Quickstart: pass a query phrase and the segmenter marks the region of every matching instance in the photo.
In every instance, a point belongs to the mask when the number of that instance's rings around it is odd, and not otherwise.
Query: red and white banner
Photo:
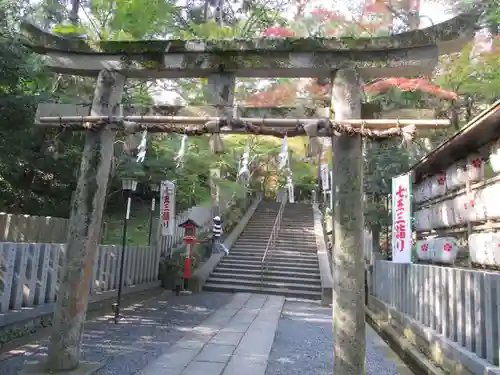
[[[160,198],[160,209],[161,231],[161,236],[173,236],[175,232],[175,184],[170,181],[161,181]]]
[[[392,178],[392,254],[393,262],[398,263],[412,263],[412,229],[411,206],[412,182],[410,173],[408,173]]]

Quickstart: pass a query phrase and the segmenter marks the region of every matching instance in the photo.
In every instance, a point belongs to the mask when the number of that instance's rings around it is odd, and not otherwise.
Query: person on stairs
[[[213,249],[217,251],[224,251],[227,256],[229,253],[229,249],[226,248],[222,241],[222,237],[223,231],[221,218],[219,216],[215,216],[213,219],[213,227],[212,232],[213,238],[212,236],[213,242]]]

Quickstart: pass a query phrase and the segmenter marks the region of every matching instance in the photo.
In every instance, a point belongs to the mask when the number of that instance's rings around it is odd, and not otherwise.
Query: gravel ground
[[[86,323],[83,346],[83,360],[105,362],[104,368],[99,371],[99,375],[132,375],[146,366],[147,363],[157,358],[194,327],[200,324],[218,309],[228,303],[235,296],[231,294],[205,292],[188,297],[177,296],[166,293],[163,298],[154,298],[147,301],[142,304],[129,306],[120,324],[115,325],[109,321],[109,316],[94,319]],[[0,362],[0,375],[16,375],[26,360],[32,361],[40,359],[46,355],[46,340],[36,345],[29,345],[18,351],[19,355],[13,356]]]
[[[306,302],[287,301],[284,306],[269,359],[266,375],[332,375],[333,349],[331,322],[331,308],[322,307],[318,304]],[[367,375],[407,375],[408,371],[402,371],[403,366],[397,359],[394,361],[387,358],[390,349],[385,349],[386,345],[371,328],[367,325],[367,339],[366,343]]]

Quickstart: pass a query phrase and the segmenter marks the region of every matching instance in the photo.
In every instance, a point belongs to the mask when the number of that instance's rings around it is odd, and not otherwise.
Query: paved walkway
[[[101,361],[106,365],[97,375],[299,375],[332,375],[331,309],[321,307],[318,303],[286,300],[282,297],[245,294],[203,293],[185,297],[178,297],[166,292],[161,298],[149,300],[127,308],[121,324],[115,325],[109,322],[110,315],[87,322],[85,329],[83,352],[84,360]],[[411,373],[379,337],[368,327],[367,334],[367,375],[410,375]],[[46,354],[46,340],[15,350],[5,359],[0,358],[0,375],[16,375],[26,360],[42,359]]]
[[[189,334],[179,341],[164,355],[141,371],[141,375],[154,375],[167,373],[171,375],[217,375],[224,374],[255,375],[264,374],[266,370],[268,357],[274,340],[274,336],[284,302],[284,297],[243,294],[236,294],[230,303],[218,311]]]
[[[178,342],[165,354],[141,371],[141,375],[262,375],[297,374],[320,375],[332,373],[332,360],[331,310],[313,302],[285,301],[285,297],[245,294],[235,294],[231,302],[222,308]],[[413,374],[407,368],[371,328],[367,326],[367,374],[372,375],[408,375]]]

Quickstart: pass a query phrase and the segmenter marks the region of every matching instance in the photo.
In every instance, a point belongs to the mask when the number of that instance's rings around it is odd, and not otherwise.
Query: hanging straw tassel
[[[220,135],[220,129],[219,122],[217,121],[210,121],[204,126],[212,133],[210,136],[209,141],[210,147],[212,152],[216,154],[220,154],[224,153],[224,147],[223,142]]]
[[[318,131],[318,124],[316,123],[310,123],[305,125],[304,126],[304,130],[306,133],[308,137],[308,145],[306,155],[307,157],[311,157],[319,155],[321,151],[321,144],[319,140],[317,135]]]

